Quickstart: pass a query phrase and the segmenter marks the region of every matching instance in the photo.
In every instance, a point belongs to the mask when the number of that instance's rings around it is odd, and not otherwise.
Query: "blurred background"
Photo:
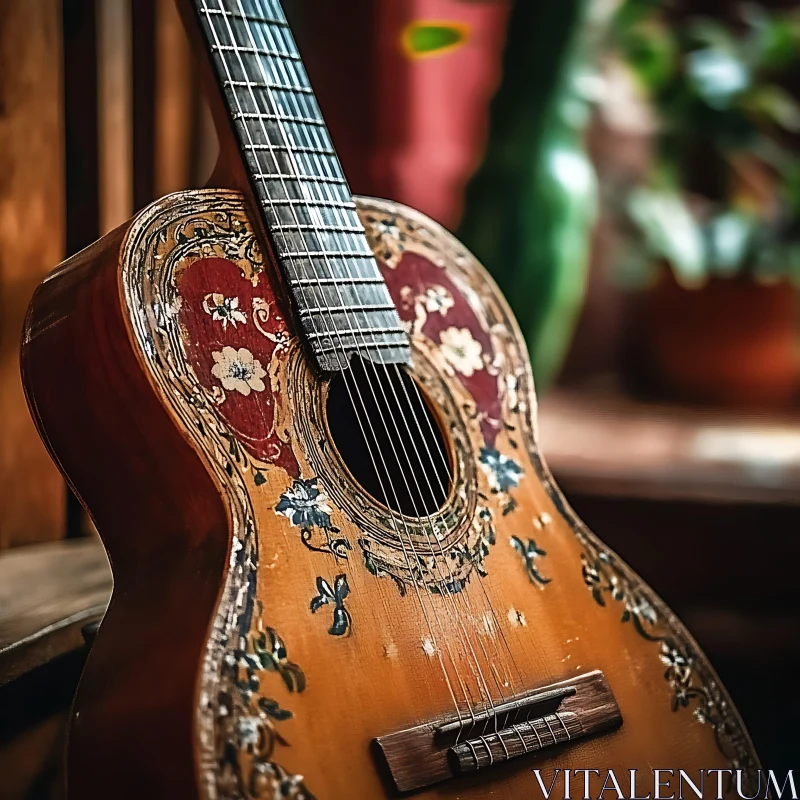
[[[489,268],[514,308],[531,353],[539,397],[541,448],[569,500],[588,524],[650,582],[687,623],[713,661],[742,712],[766,767],[783,770],[798,767],[800,698],[790,688],[800,645],[800,602],[795,560],[800,554],[800,361],[797,291],[800,271],[800,13],[792,2],[692,0],[348,0],[348,4],[284,0],[353,192],[391,198],[418,208],[457,233]],[[0,0],[0,798],[56,797],[66,709],[80,669],[80,654],[55,666],[38,657],[33,674],[3,660],[30,631],[19,624],[39,592],[62,618],[66,602],[102,604],[108,578],[86,548],[95,548],[90,526],[49,460],[29,420],[18,377],[17,350],[24,313],[34,287],[48,270],[166,192],[204,185],[217,158],[215,135],[173,0]]]

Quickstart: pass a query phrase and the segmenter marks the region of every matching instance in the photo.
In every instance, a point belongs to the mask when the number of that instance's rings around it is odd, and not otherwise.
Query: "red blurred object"
[[[797,397],[800,386],[800,353],[797,334],[798,304],[795,287],[785,281],[772,285],[762,285],[746,278],[712,279],[702,288],[691,290],[680,287],[666,268],[657,286],[647,295],[642,308],[642,348],[639,352],[640,364],[668,395],[684,400],[712,403],[736,408],[775,409],[789,406]]]
[[[348,4],[347,25],[343,27],[341,8],[305,0],[299,7],[301,48],[344,168],[355,192],[385,197],[414,206],[451,229],[459,222],[464,185],[480,160],[486,138],[488,105],[499,79],[509,0],[353,0]],[[455,24],[466,28],[465,42],[443,53],[412,58],[403,46],[403,36],[409,24],[423,22]]]

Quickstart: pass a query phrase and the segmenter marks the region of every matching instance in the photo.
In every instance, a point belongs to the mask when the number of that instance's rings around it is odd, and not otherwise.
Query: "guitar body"
[[[638,794],[653,793],[653,768],[684,770],[697,783],[699,769],[740,769],[743,790],[753,786],[759,763],[738,714],[693,638],[646,584],[582,525],[554,484],[536,445],[535,396],[524,344],[506,303],[484,271],[453,237],[415,211],[384,201],[358,199],[359,217],[412,343],[412,375],[444,434],[452,481],[446,502],[431,516],[400,515],[361,489],[333,442],[327,408],[328,381],[308,364],[272,260],[261,248],[241,193],[205,189],[166,197],[53,273],[34,295],[23,344],[23,372],[32,412],[50,451],[97,524],[115,575],[113,599],[89,656],[75,704],[70,733],[68,779],[72,798],[384,798],[411,789],[424,798],[531,798],[558,773],[552,797],[564,797],[563,770],[595,769],[590,794],[597,797],[611,768],[628,794],[629,769],[639,769]],[[532,705],[499,721],[531,751],[504,761],[496,721],[480,730],[463,718],[555,685],[573,692],[560,705]],[[455,716],[461,721],[462,770],[443,766],[443,747],[432,731]],[[583,797],[583,774],[572,778],[572,797]],[[703,796],[717,795],[716,776],[707,775]],[[591,705],[590,684],[607,698]],[[722,790],[735,794],[730,775]]]

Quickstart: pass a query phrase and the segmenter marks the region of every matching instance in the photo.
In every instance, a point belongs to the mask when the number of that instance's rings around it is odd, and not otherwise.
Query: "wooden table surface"
[[[646,403],[610,393],[580,393],[558,390],[545,397],[539,409],[539,430],[542,452],[564,491],[591,495],[663,500],[778,505],[800,505],[800,417],[753,414]]]
[[[0,555],[0,686],[61,655],[83,647],[82,627],[101,618],[108,603],[112,585],[110,569],[101,544],[95,536],[7,550]]]

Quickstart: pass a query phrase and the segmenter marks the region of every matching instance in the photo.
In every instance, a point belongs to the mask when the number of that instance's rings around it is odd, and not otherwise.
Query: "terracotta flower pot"
[[[641,321],[644,347],[638,350],[649,362],[647,370],[652,380],[664,391],[679,399],[747,408],[779,408],[788,406],[797,398],[800,387],[800,351],[798,347],[798,306],[796,289],[787,282],[763,285],[744,277],[710,280],[703,288],[688,290],[677,284],[670,270],[664,269],[658,284],[646,295]]]

